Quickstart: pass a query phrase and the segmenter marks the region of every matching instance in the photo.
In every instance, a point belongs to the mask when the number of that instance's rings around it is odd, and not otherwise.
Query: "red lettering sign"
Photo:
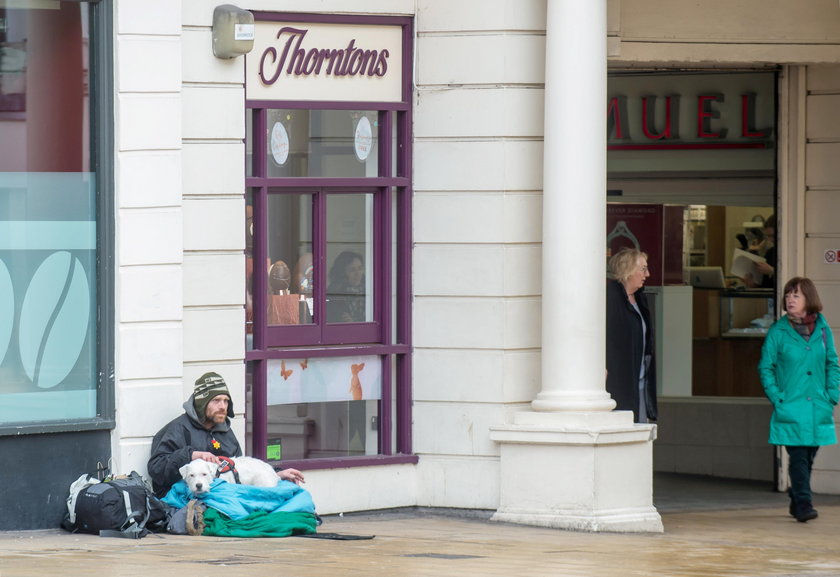
[[[656,96],[647,96],[642,98],[642,128],[643,132],[647,138],[656,140],[663,139],[679,138],[678,130],[672,131],[675,115],[672,114],[672,102],[676,102],[677,113],[676,117],[678,120],[678,108],[679,96],[667,96],[665,99],[665,127],[660,133],[656,133],[654,124],[655,114]]]
[[[721,128],[716,132],[712,132],[711,125],[711,120],[720,118],[720,112],[712,106],[714,102],[724,102],[724,96],[721,94],[698,95],[697,120],[697,136],[700,138],[725,138],[728,129]]]
[[[757,108],[756,103],[758,96],[754,93],[740,93],[740,111],[730,106],[725,108],[730,116],[722,118],[721,109],[726,100],[722,93],[704,93],[696,96],[696,117],[696,139],[687,141],[681,140],[680,125],[682,96],[678,94],[640,96],[638,101],[628,103],[628,98],[622,94],[609,97],[607,108],[607,138],[613,143],[608,145],[609,150],[654,149],[753,148],[765,148],[773,132],[773,127],[756,127]],[[737,126],[740,120],[740,131],[733,132],[739,138],[726,140],[730,127]],[[664,113],[657,109],[664,103]],[[628,109],[633,111],[634,119],[628,113]]]
[[[627,109],[626,96],[612,97],[609,101],[607,113],[608,131],[608,137],[614,130],[614,138],[619,139],[625,138],[624,134],[626,131],[624,124],[627,118]]]
[[[764,138],[769,137],[770,129],[761,130],[755,129],[756,101],[756,93],[747,93],[741,95],[742,109],[742,127],[741,136],[747,138]]]

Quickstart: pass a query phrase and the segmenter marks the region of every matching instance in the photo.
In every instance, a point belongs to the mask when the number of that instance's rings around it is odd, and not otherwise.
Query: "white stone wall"
[[[805,112],[805,163],[804,218],[804,274],[815,281],[824,307],[823,312],[832,328],[836,342],[840,343],[840,264],[826,264],[823,257],[826,249],[840,250],[840,170],[837,160],[840,149],[840,118],[837,113],[840,102],[840,65],[808,67],[806,74],[807,94]],[[840,493],[840,447],[834,445],[822,449],[818,455],[813,476],[813,487],[816,492],[829,493]],[[837,410],[834,419],[839,420]]]
[[[144,471],[152,434],[174,415],[182,396],[183,353],[183,289],[182,108],[181,20],[179,0],[122,0],[115,3],[115,94],[116,268],[115,390],[117,427],[113,440],[114,469],[121,471]]]
[[[792,2],[785,0],[740,0],[736,2],[713,0],[698,2],[691,0],[608,0],[610,8],[610,55],[630,66],[664,65],[689,66],[775,65],[781,63],[798,63],[837,62],[840,58],[840,9],[834,0],[809,0],[805,2]]]
[[[499,446],[489,439],[489,427],[508,422],[511,411],[526,406],[539,391],[542,157],[545,1],[534,0],[479,0],[455,2],[418,1],[418,25],[414,141],[414,328],[414,450],[419,456],[418,505],[495,509],[499,498]]]
[[[184,292],[184,378],[181,397],[187,398],[197,377],[208,371],[219,372],[228,382],[237,416],[233,429],[244,444],[245,378],[244,305],[245,283],[245,204],[244,197],[245,153],[243,140],[245,136],[244,58],[218,59],[213,56],[211,27],[214,4],[183,1],[182,58],[185,64],[182,77]]]

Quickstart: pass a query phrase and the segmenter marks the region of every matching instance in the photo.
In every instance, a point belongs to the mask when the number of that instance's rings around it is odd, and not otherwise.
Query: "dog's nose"
[[[201,491],[203,486],[202,483],[197,483],[196,485],[196,489],[197,491]]]

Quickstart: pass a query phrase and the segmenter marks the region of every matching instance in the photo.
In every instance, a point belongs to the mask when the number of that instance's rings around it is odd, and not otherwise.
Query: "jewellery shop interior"
[[[678,73],[611,73],[609,80],[608,129],[607,258],[624,246],[636,246],[648,254],[650,276],[645,284],[656,328],[657,380],[660,398],[659,438],[654,457],[656,469],[747,478],[772,478],[772,457],[766,444],[752,440],[766,411],[763,392],[756,369],[765,333],[778,314],[775,299],[775,275],[767,272],[776,266],[776,183],[775,76],[774,72],[704,73],[687,71]],[[732,419],[753,422],[735,438],[722,442],[730,447],[754,445],[743,459],[731,456],[744,470],[718,470],[714,446],[703,447],[709,462],[680,468],[679,461],[690,438],[710,437],[702,432],[724,412],[738,406],[746,412]]]

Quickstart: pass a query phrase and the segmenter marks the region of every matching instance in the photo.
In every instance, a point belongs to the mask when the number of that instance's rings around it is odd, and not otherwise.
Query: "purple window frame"
[[[412,454],[411,423],[411,331],[411,285],[412,109],[413,21],[412,17],[335,15],[253,11],[255,21],[402,26],[402,93],[400,102],[355,102],[263,100],[246,100],[246,109],[252,109],[254,115],[252,176],[246,178],[246,188],[253,192],[254,240],[254,278],[265,278],[266,240],[263,234],[268,224],[267,201],[269,190],[286,189],[290,193],[313,194],[313,259],[323,258],[325,233],[327,194],[374,193],[374,317],[371,323],[331,324],[322,320],[314,325],[275,327],[266,325],[266,291],[254,291],[253,349],[246,351],[246,361],[253,363],[252,404],[252,444],[254,456],[265,459],[267,438],[267,360],[274,359],[309,358],[380,354],[382,361],[382,389],[379,404],[378,455],[282,461],[281,466],[302,469],[336,468],[418,462],[417,456]],[[378,110],[379,126],[379,176],[356,178],[306,177],[266,178],[266,112],[268,108],[331,110]],[[326,269],[322,261],[315,268],[315,297],[323,308],[326,283]],[[391,137],[396,122],[396,167],[392,161]],[[396,230],[392,229],[392,216],[395,211]],[[396,240],[396,255],[392,249],[392,239]],[[390,298],[396,287],[396,303]],[[396,322],[391,314],[396,309]]]

